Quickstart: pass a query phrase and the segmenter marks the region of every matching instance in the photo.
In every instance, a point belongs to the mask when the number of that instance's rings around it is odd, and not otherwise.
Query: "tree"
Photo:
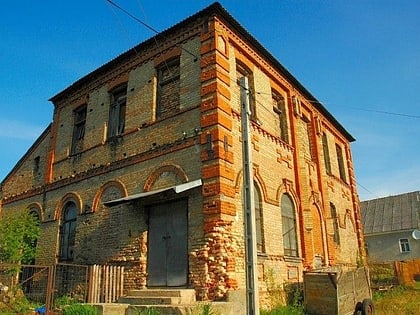
[[[36,246],[36,241],[40,232],[39,219],[37,215],[28,211],[22,211],[20,212],[16,212],[4,214],[4,212],[0,217],[0,263],[12,264],[13,266],[17,267],[21,264],[27,264],[31,262],[35,256]]]

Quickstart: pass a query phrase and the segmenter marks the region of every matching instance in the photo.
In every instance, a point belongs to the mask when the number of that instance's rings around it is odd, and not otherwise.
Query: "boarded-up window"
[[[281,202],[282,227],[284,255],[288,256],[298,257],[297,234],[296,221],[295,209],[292,200],[288,195],[284,194],[282,197]]]
[[[347,182],[346,178],[345,163],[342,149],[340,145],[336,144],[336,149],[337,159],[339,170],[340,179],[344,181],[345,182]]]
[[[323,133],[322,136],[322,143],[323,149],[324,161],[326,172],[327,174],[331,174],[331,164],[329,152],[328,139],[326,133]]]
[[[254,83],[254,79],[252,71],[245,65],[239,61],[237,59],[236,64],[236,69],[237,87],[237,91],[235,91],[239,97],[240,100],[240,92],[241,88],[240,83],[240,79],[243,77],[247,77],[248,81],[248,89],[249,105],[251,113],[251,117],[252,121],[257,119],[256,104],[255,98]]]
[[[334,235],[334,242],[338,245],[340,245],[339,225],[339,218],[336,209],[335,205],[332,203],[330,203],[330,207],[331,217],[333,223]]]
[[[164,118],[170,116],[179,111],[180,105],[180,63],[178,58],[169,62],[164,62],[158,69],[158,79],[157,100],[157,104],[156,115],[158,119]]]
[[[307,157],[309,157],[313,161],[315,156],[314,151],[314,140],[312,123],[310,119],[306,116],[302,116],[304,132],[306,135],[307,141],[305,141],[304,146],[305,153]]]
[[[273,90],[272,91],[272,95],[273,109],[278,115],[279,119],[280,137],[284,142],[289,143],[288,128],[288,122],[286,109],[286,105],[284,97],[279,93]]]
[[[71,151],[73,155],[83,150],[83,141],[85,134],[86,119],[87,111],[87,105],[83,105],[79,107],[73,112],[74,121],[73,132],[72,147]]]
[[[109,119],[108,134],[108,138],[113,138],[122,135],[124,131],[125,127],[126,104],[127,90],[127,85],[122,85],[115,89],[110,93],[110,108]]]

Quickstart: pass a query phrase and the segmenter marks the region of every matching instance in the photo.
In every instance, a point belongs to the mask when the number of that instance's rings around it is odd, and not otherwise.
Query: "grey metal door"
[[[177,201],[151,206],[149,210],[148,254],[148,286],[185,286],[187,283],[188,263],[187,244],[187,204],[186,200]]]

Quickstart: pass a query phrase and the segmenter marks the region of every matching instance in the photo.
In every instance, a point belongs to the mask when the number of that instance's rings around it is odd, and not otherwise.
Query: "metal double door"
[[[150,287],[166,287],[187,286],[188,264],[188,215],[187,200],[178,200],[173,202],[154,205],[149,207],[148,255],[148,281],[147,285]]]

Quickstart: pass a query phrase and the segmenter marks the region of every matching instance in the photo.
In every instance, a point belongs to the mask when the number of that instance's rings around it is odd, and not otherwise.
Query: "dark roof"
[[[68,92],[80,88],[83,84],[118,65],[123,60],[136,55],[138,51],[143,51],[141,49],[155,44],[156,39],[160,39],[168,37],[172,33],[187,26],[198,19],[216,15],[229,25],[263,56],[299,90],[305,97],[309,101],[345,136],[347,140],[351,142],[355,140],[352,136],[318,100],[265,48],[237,21],[230,14],[220,3],[216,2],[211,5],[160,33],[149,39],[141,43],[110,61],[77,81],[67,88],[51,98],[50,100],[54,102],[65,96]]]
[[[392,232],[399,231],[408,231],[420,228],[420,191],[416,191],[399,195],[375,199],[361,202],[361,213],[364,232],[365,235],[371,234]]]

